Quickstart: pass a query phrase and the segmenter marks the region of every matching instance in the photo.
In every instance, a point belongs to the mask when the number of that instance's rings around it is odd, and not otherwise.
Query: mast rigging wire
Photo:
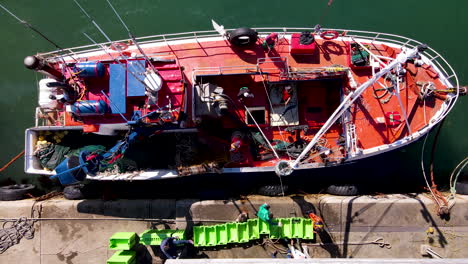
[[[0,7],[17,20],[22,24],[29,28],[38,34],[43,38],[60,50],[64,50],[54,42],[47,37],[42,33],[26,21],[21,19],[14,14],[1,4],[0,3]]]
[[[109,0],[106,0],[109,5],[127,31],[129,36],[138,49],[150,66],[154,73],[158,73],[158,72],[148,57],[138,43],[135,37],[131,32],[128,27],[123,20]]]
[[[17,20],[22,24],[29,28],[35,32],[39,35],[44,39],[56,47],[59,51],[64,52],[64,49],[56,44],[55,42],[51,40],[41,32],[34,27],[26,21],[21,19],[14,14],[1,4],[0,3],[0,7]],[[77,61],[71,54],[67,55],[75,61]],[[60,57],[64,64],[66,64],[65,59],[64,61],[63,56],[60,56]]]
[[[89,18],[92,23],[107,40],[107,41],[111,43],[111,45],[115,45],[114,43],[102,29],[88,13],[84,9],[79,3],[77,0],[73,0],[83,13]],[[127,58],[122,52],[119,48],[115,48],[118,52],[128,64],[128,60]],[[148,76],[152,79],[153,83],[158,83],[150,73]],[[138,65],[144,69],[144,65],[143,67],[140,63],[136,64]],[[149,88],[149,86],[145,84],[145,87]],[[149,63],[150,65],[152,64],[150,63]]]

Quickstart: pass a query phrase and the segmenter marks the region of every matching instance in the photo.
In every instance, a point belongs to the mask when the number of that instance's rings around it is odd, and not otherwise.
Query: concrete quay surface
[[[426,195],[396,195],[342,197],[327,195],[290,196],[277,198],[258,196],[248,196],[241,200],[204,200],[190,199],[118,200],[114,201],[92,200],[72,200],[56,199],[37,202],[33,200],[5,201],[0,202],[0,220],[30,217],[34,207],[35,215],[40,211],[40,219],[34,223],[35,233],[32,239],[23,238],[0,255],[0,263],[104,263],[114,252],[108,249],[108,240],[116,232],[134,232],[138,234],[148,229],[156,228],[189,229],[195,224],[209,225],[234,221],[241,211],[247,211],[252,219],[259,205],[268,202],[275,217],[287,217],[304,216],[309,212],[314,212],[323,218],[327,231],[317,235],[314,241],[303,242],[308,248],[310,257],[319,258],[430,258],[425,254],[427,247],[444,258],[468,258],[468,196],[457,195],[456,202],[450,213],[450,217],[443,219],[436,214],[436,204]],[[255,243],[214,248],[201,249],[200,254],[211,259],[216,258],[270,258],[274,250],[269,243]],[[156,248],[138,247],[138,263],[160,263]],[[285,257],[278,253],[277,258]]]

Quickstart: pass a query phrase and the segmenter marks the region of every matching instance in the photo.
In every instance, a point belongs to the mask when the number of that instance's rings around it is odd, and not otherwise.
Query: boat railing
[[[63,125],[65,123],[64,116],[60,117],[59,112],[59,110],[57,110],[45,109],[40,107],[36,107],[35,112],[35,127],[41,126],[45,126],[61,124]]]
[[[287,57],[273,57],[271,58],[261,58],[257,59],[257,64],[254,66],[244,65],[224,66],[202,67],[195,67],[193,71],[193,76],[206,75],[212,75],[235,74],[257,74],[271,74],[279,70],[285,77],[289,75],[289,70]],[[271,67],[265,66],[271,64],[276,64]],[[283,64],[279,67],[277,66],[278,62],[279,63]]]
[[[268,58],[258,58],[257,61],[257,67],[261,73],[269,72],[271,73],[279,71],[281,77],[289,77],[289,65],[288,58],[286,57],[270,57]],[[268,65],[272,65],[274,67],[268,67]]]
[[[257,66],[252,66],[239,65],[235,66],[225,66],[203,67],[195,67],[192,73],[193,76],[206,75],[212,75],[233,74],[251,73],[255,73],[259,72]]]
[[[399,35],[378,32],[354,30],[322,28],[322,30],[331,30],[341,33],[341,39],[345,41],[352,41],[352,38],[371,43],[389,43],[411,49],[424,43]],[[175,44],[179,41],[184,41],[191,40],[197,42],[211,38],[215,40],[220,37],[218,33],[212,29],[208,31],[196,31],[180,33],[164,34],[141,37],[137,38],[138,42],[143,46],[148,45],[160,44],[169,46]],[[451,65],[437,52],[433,49],[429,47],[422,53],[443,76],[441,80],[448,86],[458,87],[459,85],[457,76]],[[106,43],[96,44],[82,46],[44,53],[39,54],[40,56],[52,59],[67,56],[76,56],[95,51],[101,51],[103,45],[110,46],[111,43]],[[255,28],[261,37],[273,32],[280,32],[282,36],[307,31],[313,32],[314,28],[296,28],[274,27],[265,27],[263,28]],[[128,39],[113,41],[116,42],[126,42],[130,40]],[[227,31],[234,30],[229,28]]]
[[[413,48],[422,44],[421,42],[405,37],[399,35],[377,32],[357,30],[339,29],[332,29],[324,28],[321,30],[331,30],[340,32],[346,37],[351,37],[368,40],[370,43],[379,42],[387,42],[402,46],[409,48]],[[164,34],[141,37],[137,38],[138,41],[141,45],[159,43],[166,43],[170,41],[194,40],[219,37],[219,34],[213,30],[208,30],[206,31],[196,31],[180,33]],[[72,55],[77,55],[93,51],[99,51],[102,49],[101,45],[109,45],[112,43],[106,43],[87,45],[55,51],[39,54],[45,57],[54,57]],[[448,79],[454,79],[456,76],[451,66],[441,55],[431,48],[429,47],[424,53],[428,58],[442,70]],[[274,32],[282,32],[285,36],[286,34],[299,33],[305,31],[314,31],[314,28],[290,28],[266,27],[264,28],[255,28],[260,35],[265,35]],[[114,42],[124,42],[129,41],[129,39],[115,40]]]
[[[396,44],[396,45],[411,49],[424,44],[420,42],[406,37],[393,34],[374,32],[351,30],[342,30],[338,29],[337,31],[345,32],[345,37],[354,38],[359,38],[360,40],[364,40],[371,44],[379,42]],[[437,52],[433,48],[428,47],[428,49],[423,52],[424,56],[431,62],[443,73],[444,77],[442,81],[446,82],[449,81],[454,81],[458,86],[458,80],[454,70],[448,62]]]

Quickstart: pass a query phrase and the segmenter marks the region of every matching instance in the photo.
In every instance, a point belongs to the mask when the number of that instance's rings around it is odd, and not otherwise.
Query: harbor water
[[[397,0],[393,1],[374,1],[370,0],[350,1],[341,0],[283,1],[279,0],[259,1],[197,1],[179,0],[175,1],[147,0],[128,1],[114,0],[112,2],[134,35],[138,37],[149,35],[206,30],[212,30],[211,18],[228,28],[247,27],[313,27],[319,23],[324,27],[331,28],[377,31],[405,36],[426,43],[441,54],[452,66],[457,74],[461,85],[468,85],[468,53],[466,49],[468,21],[465,17],[465,12],[468,8],[468,0],[440,1],[436,0],[418,1]],[[37,83],[41,76],[23,67],[23,57],[40,52],[55,50],[54,46],[1,10],[0,12],[1,44],[0,55],[3,61],[0,68],[0,144],[1,148],[0,161],[1,166],[24,149],[24,129],[34,126],[34,112],[38,102]],[[79,10],[73,1],[56,1],[9,0],[2,3],[20,18],[28,22],[59,46],[65,48],[91,44],[83,34],[85,32],[98,42],[105,42],[105,39]],[[461,97],[453,111],[448,116],[440,133],[435,160],[435,174],[440,185],[448,185],[448,177],[454,168],[468,154],[468,138],[466,134],[468,126],[467,107],[468,99]],[[121,25],[105,1],[79,0],[80,4],[86,9],[111,39],[116,40],[128,38],[127,32]],[[400,168],[401,177],[421,177],[420,166],[421,141],[398,152],[399,158],[397,163],[381,165]],[[23,171],[24,158],[22,158],[0,173],[0,183],[10,180],[18,182],[30,180],[37,177],[26,175]]]

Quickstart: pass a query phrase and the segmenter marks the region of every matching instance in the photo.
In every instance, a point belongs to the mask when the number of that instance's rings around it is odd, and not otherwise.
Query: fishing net
[[[69,147],[48,142],[45,144],[38,145],[34,153],[34,155],[38,158],[41,165],[45,168],[51,170],[55,169],[60,163],[68,157],[73,156],[78,156],[81,151],[86,151],[90,153],[100,152],[105,151],[105,147],[101,145],[92,145],[81,147],[83,148],[72,149]]]
[[[40,164],[47,169],[52,170],[65,159],[67,154],[70,152],[70,148],[48,142],[49,143],[43,144],[38,146],[34,154],[39,160]]]

